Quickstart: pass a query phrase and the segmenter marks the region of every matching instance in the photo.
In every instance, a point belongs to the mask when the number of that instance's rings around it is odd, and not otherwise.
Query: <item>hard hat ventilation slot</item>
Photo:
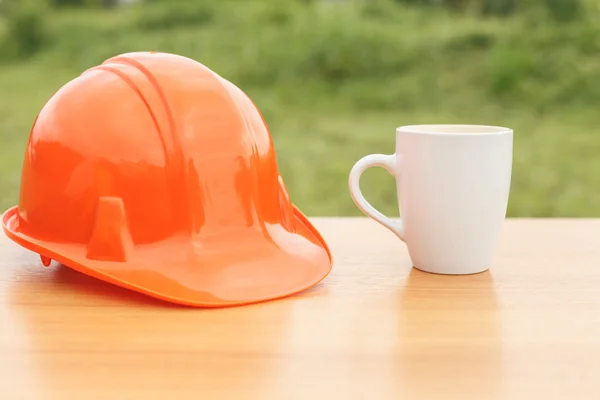
[[[123,262],[127,261],[129,252],[133,247],[133,241],[130,234],[129,227],[127,222],[125,208],[122,199],[117,197],[102,197],[98,199],[93,230],[90,241],[88,242],[86,258],[91,259],[105,261]]]

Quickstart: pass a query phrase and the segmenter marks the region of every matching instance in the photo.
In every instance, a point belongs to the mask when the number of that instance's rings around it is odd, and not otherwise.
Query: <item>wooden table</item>
[[[175,307],[95,280],[64,267],[42,268],[38,257],[0,236],[0,399],[147,399],[343,399],[600,399],[600,220],[507,220],[494,266],[489,272],[463,277],[426,274],[412,268],[405,246],[386,229],[364,218],[313,219],[334,253],[335,267],[327,279],[315,288],[288,299],[237,308],[206,310]]]

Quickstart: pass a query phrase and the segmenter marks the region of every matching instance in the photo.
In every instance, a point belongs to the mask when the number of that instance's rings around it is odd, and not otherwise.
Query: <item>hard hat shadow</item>
[[[265,391],[286,377],[279,371],[290,347],[295,345],[295,330],[302,320],[296,312],[299,305],[313,303],[310,299],[284,299],[235,307],[201,309],[171,304],[106,283],[54,263],[49,271],[37,265],[25,266],[9,285],[6,292],[6,321],[8,325],[6,343],[21,350],[6,359],[13,367],[10,376],[36,384],[30,385],[16,385],[8,392],[18,397],[35,397],[35,393],[55,394],[56,399],[82,396],[80,381],[85,381],[86,390],[139,395],[151,393],[168,395],[175,386],[182,397],[193,396],[207,391],[228,397],[264,387]],[[319,296],[320,291],[316,287],[307,293],[307,297]]]
[[[244,307],[246,308],[266,303],[276,302],[288,299],[293,300],[323,295],[327,290],[327,286],[322,282],[301,292],[283,298],[243,305],[224,306],[216,308],[211,307],[199,308],[165,301],[114,285],[79,272],[59,263],[54,263],[50,271],[44,270],[46,282],[52,286],[60,286],[65,295],[74,300],[84,297],[87,302],[93,302],[99,305],[118,305],[122,307],[130,306],[141,307],[154,307],[172,309],[207,311],[213,310]]]
[[[64,287],[66,291],[72,292],[74,296],[84,296],[93,301],[106,301],[112,304],[118,303],[123,306],[150,307],[157,307],[173,309],[185,309],[189,307],[164,301],[105,282],[74,270],[59,263],[51,274],[51,278],[54,284]]]

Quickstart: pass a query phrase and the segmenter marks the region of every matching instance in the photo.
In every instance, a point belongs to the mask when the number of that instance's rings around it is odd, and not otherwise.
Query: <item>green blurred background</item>
[[[61,86],[86,69],[114,55],[130,51],[153,50],[180,54],[198,60],[240,87],[252,98],[265,116],[275,143],[279,165],[294,202],[308,215],[360,215],[347,191],[347,175],[354,162],[367,153],[393,153],[396,126],[425,123],[463,123],[503,125],[515,129],[513,181],[508,213],[512,217],[600,217],[600,1],[596,0],[256,0],[152,0],[128,1],[72,0],[0,0],[0,209],[17,203],[21,164],[31,124],[46,100]],[[362,187],[371,203],[393,217],[398,215],[394,181],[384,170],[371,169],[363,176]]]

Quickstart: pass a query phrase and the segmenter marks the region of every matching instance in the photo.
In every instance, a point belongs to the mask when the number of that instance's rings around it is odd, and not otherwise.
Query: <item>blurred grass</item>
[[[0,18],[0,209],[17,203],[22,158],[29,130],[37,112],[58,88],[79,73],[113,55],[129,51],[150,50],[178,53],[198,60],[242,88],[262,110],[274,139],[280,168],[294,202],[309,215],[360,215],[347,192],[347,175],[354,162],[367,153],[393,153],[396,126],[423,123],[476,123],[509,126],[515,130],[514,170],[508,216],[600,216],[600,112],[600,85],[595,85],[600,77],[600,13],[594,2],[585,3],[585,12],[569,15],[542,7],[543,0],[508,16],[394,2],[390,0],[352,1],[156,1],[121,8],[41,8],[38,1],[20,16]],[[382,170],[368,170],[361,183],[368,200],[388,215],[398,215],[393,179]]]

